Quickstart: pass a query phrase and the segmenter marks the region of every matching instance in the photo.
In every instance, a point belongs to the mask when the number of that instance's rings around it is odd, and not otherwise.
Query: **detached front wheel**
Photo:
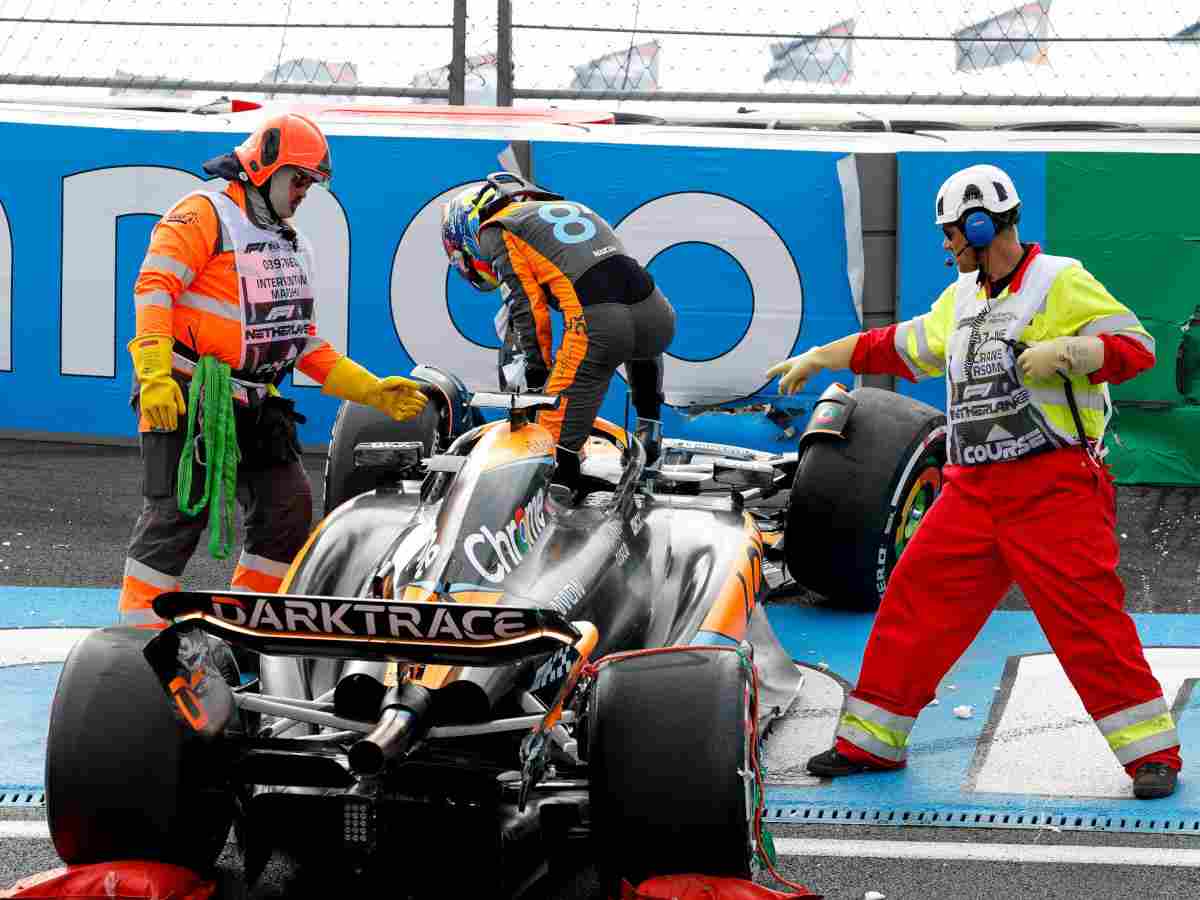
[[[890,574],[941,490],[946,453],[946,417],[934,407],[893,392],[875,388],[861,388],[850,393],[857,403],[842,437],[814,437],[802,453],[792,487],[785,536],[785,554],[789,572],[798,583],[825,596],[832,604],[849,609],[875,609],[881,600]]]

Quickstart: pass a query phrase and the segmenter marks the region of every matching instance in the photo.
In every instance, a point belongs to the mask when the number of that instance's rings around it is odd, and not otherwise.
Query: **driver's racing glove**
[[[139,386],[139,405],[142,418],[155,431],[175,431],[178,426],[178,417],[186,412],[186,405],[181,388],[171,375],[173,340],[169,335],[148,334],[134,338],[127,345],[133,359],[135,371]]]
[[[413,418],[423,410],[427,400],[416,381],[398,376],[379,378],[347,357],[343,357],[332,367],[321,392],[346,400],[371,406],[387,414],[397,421],[403,421]]]
[[[501,370],[503,377],[503,387],[506,391],[521,393],[529,392],[542,393],[549,376],[547,371],[544,367],[536,366],[530,366],[524,355],[518,355],[515,359],[503,366]]]

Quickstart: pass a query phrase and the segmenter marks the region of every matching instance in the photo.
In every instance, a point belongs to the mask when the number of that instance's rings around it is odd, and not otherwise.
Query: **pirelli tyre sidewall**
[[[831,604],[850,609],[876,609],[892,570],[942,486],[942,469],[946,456],[945,414],[929,405],[887,390],[865,387],[851,392],[858,403],[847,425],[844,438],[815,436],[801,455],[791,492],[785,536],[785,554],[788,570],[796,582],[824,596]]]
[[[364,405],[344,401],[341,405],[333,427],[327,455],[324,479],[324,499],[323,514],[327,515],[346,500],[375,488],[375,476],[368,472],[355,471],[353,453],[355,444],[374,441],[421,441],[426,457],[435,451],[439,424],[440,406],[436,400],[428,403],[419,415],[405,422],[397,422],[385,413]]]
[[[233,816],[233,795],[219,788],[224,769],[214,745],[203,742],[179,721],[141,651],[155,631],[121,626],[95,630],[78,643],[66,660],[51,707],[46,756],[46,799],[48,827],[57,853],[68,864],[84,864],[123,859],[138,859],[172,863],[203,871],[212,865],[224,846]]]
[[[635,885],[651,875],[689,872],[745,878],[750,872],[752,783],[741,775],[749,766],[749,684],[737,653],[694,650],[627,658],[602,667],[589,697],[586,731],[592,841],[601,875],[611,890],[623,877]]]

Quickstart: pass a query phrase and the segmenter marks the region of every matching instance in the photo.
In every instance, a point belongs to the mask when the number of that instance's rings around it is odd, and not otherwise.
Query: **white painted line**
[[[778,854],[791,856],[837,857],[980,862],[1118,865],[1156,867],[1200,867],[1200,849],[1138,848],[1114,846],[1089,846],[975,843],[800,839],[775,837],[774,843]]]
[[[63,662],[74,645],[93,629],[89,628],[30,628],[26,629],[0,629],[0,667],[45,663]]]
[[[50,840],[47,822],[43,820],[10,820],[0,819],[0,838]]]

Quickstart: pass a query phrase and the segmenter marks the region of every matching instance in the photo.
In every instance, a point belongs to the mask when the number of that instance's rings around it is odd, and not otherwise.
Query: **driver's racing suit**
[[[479,244],[501,281],[501,293],[510,307],[510,320],[517,333],[526,363],[526,385],[561,397],[558,409],[541,413],[538,421],[549,429],[557,444],[558,480],[570,484],[581,451],[613,375],[624,363],[638,420],[661,420],[663,363],[662,355],[674,336],[675,312],[647,271],[628,254],[608,223],[584,205],[565,201],[529,201],[510,203],[481,226]],[[553,353],[550,309],[560,310],[564,321],[563,339],[557,353]]]
[[[1016,362],[1013,342],[1032,343],[1064,336],[1098,336],[1105,345],[1104,365],[1090,375],[1071,378],[1088,443],[1099,446],[1111,410],[1106,383],[1123,381],[1154,364],[1154,340],[1132,313],[1074,259],[1045,255],[1029,244],[1017,269],[988,292],[971,271],[944,291],[926,315],[861,334],[850,365],[854,372],[892,374],[914,380],[945,374],[947,381],[948,457],[944,488],[894,568],[867,644],[858,683],[848,698],[837,732],[836,751],[854,761],[877,769],[904,765],[909,733],[946,672],[966,650],[1014,580],[1020,586],[1067,675],[1118,761],[1132,777],[1142,764],[1154,762],[1180,769],[1179,737],[1161,687],[1147,663],[1134,623],[1124,608],[1125,589],[1119,575],[1112,476],[1080,446],[1061,378],[1026,383]]]

